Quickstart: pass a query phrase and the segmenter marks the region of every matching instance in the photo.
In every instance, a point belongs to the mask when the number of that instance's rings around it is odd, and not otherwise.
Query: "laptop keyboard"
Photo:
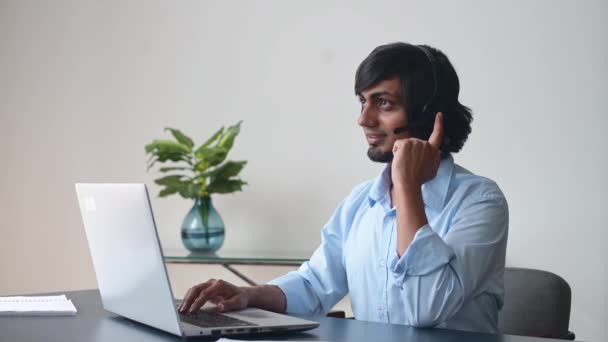
[[[200,311],[194,314],[186,313],[179,313],[181,321],[194,325],[201,327],[208,328],[214,327],[235,326],[258,326],[255,324],[227,316],[216,312],[210,311]]]

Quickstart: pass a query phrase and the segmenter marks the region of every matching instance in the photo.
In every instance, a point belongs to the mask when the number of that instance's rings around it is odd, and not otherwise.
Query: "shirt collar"
[[[376,202],[381,201],[387,197],[391,184],[391,163],[387,163],[380,175],[375,179],[370,189],[368,198],[368,202],[371,208],[374,206]]]
[[[444,205],[453,171],[454,161],[452,156],[450,154],[442,160],[441,161],[436,177],[422,185],[422,189],[423,200],[426,205],[436,210],[441,210]],[[390,205],[390,199],[389,192],[391,184],[391,165],[389,162],[378,177],[374,181],[369,191],[368,200],[370,207],[374,206],[377,201],[387,200],[387,204]]]

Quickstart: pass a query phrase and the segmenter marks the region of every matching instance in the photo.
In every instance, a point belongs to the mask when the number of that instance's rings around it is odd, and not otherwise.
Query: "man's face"
[[[405,126],[407,122],[407,118],[401,97],[400,82],[398,78],[391,79],[382,81],[375,85],[363,91],[359,96],[360,100],[362,104],[362,108],[358,123],[363,129],[369,145],[368,156],[372,161],[386,163],[392,161],[393,155],[392,150],[394,142],[398,139],[403,139],[409,137],[409,133],[405,132],[396,135],[393,133],[396,128]]]

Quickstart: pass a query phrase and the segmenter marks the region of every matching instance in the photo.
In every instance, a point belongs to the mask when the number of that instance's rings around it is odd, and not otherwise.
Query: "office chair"
[[[506,267],[504,276],[505,292],[505,302],[503,307],[499,312],[499,327],[502,333],[506,334],[556,338],[568,340],[574,340],[575,334],[569,331],[569,323],[571,304],[571,288],[564,279],[553,273],[540,270],[520,268],[512,268]]]
[[[569,321],[571,302],[571,289],[567,282],[562,278],[550,272],[540,270],[506,267],[504,276],[505,294],[505,302],[499,313],[499,330],[505,334],[555,338],[569,340],[575,340],[575,334],[569,331]],[[345,313],[341,311],[333,311],[327,314],[328,317],[345,318]]]

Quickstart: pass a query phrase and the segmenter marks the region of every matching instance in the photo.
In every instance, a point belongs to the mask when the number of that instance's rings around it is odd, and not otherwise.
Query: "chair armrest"
[[[568,332],[564,337],[563,335],[562,339],[567,340],[575,340],[575,334],[573,332],[569,331]]]
[[[345,313],[344,311],[339,310],[336,310],[328,312],[326,316],[329,317],[338,318],[342,318],[342,319],[346,318]]]

